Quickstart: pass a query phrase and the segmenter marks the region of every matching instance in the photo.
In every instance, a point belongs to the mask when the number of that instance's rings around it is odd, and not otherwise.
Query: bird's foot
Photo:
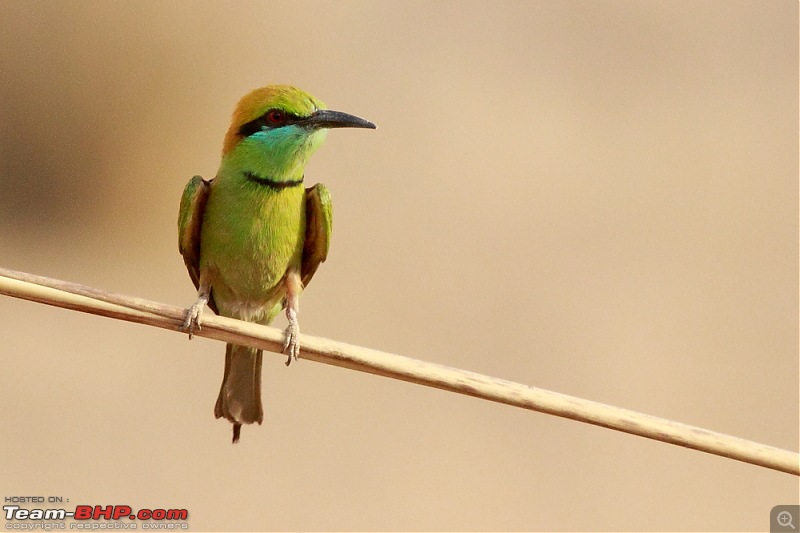
[[[286,274],[285,282],[287,293],[285,302],[286,306],[286,316],[289,324],[285,332],[286,338],[282,352],[288,352],[287,367],[294,360],[298,359],[300,349],[299,344],[299,336],[300,332],[299,323],[297,317],[299,306],[299,295],[302,290],[302,284],[298,271],[292,270]]]
[[[299,324],[296,317],[291,316],[289,324],[285,331],[285,341],[282,352],[289,354],[285,365],[289,366],[293,360],[297,360],[298,358],[300,348],[299,345]]]
[[[204,307],[206,304],[208,299],[205,297],[200,297],[197,302],[188,309],[186,315],[182,328],[183,330],[188,332],[189,339],[192,339],[195,330],[200,331],[201,329],[201,319]]]

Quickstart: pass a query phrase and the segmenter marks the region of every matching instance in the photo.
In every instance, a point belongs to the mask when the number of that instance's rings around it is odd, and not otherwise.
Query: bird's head
[[[324,139],[327,129],[350,127],[375,129],[375,125],[361,118],[341,112],[327,110],[324,104],[307,93],[292,86],[274,85],[253,90],[240,100],[234,112],[231,125],[225,137],[222,154],[223,160],[239,168],[278,180],[288,180],[301,178],[305,164]]]

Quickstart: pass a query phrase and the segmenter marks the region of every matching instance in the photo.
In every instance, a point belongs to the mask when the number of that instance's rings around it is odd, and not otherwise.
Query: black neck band
[[[287,181],[282,181],[276,180],[266,177],[262,177],[250,172],[245,172],[244,175],[246,179],[259,185],[266,186],[277,191],[287,188],[302,185],[303,183],[303,179]]]

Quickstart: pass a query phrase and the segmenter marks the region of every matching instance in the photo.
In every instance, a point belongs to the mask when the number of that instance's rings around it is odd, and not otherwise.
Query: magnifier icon
[[[782,511],[778,513],[776,518],[779,525],[783,527],[790,527],[794,530],[796,529],[793,523],[793,518],[790,512],[786,511]]]

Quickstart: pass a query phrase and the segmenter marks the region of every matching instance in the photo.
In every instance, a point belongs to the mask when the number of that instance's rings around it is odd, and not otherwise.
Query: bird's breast
[[[241,315],[242,313],[224,313],[225,307],[256,308],[272,305],[283,297],[281,282],[288,268],[300,268],[305,230],[305,191],[302,185],[277,190],[250,183],[236,183],[231,186],[223,181],[218,187],[216,181],[210,193],[201,231],[201,269],[205,267],[212,273],[212,289],[216,303],[223,314]]]

